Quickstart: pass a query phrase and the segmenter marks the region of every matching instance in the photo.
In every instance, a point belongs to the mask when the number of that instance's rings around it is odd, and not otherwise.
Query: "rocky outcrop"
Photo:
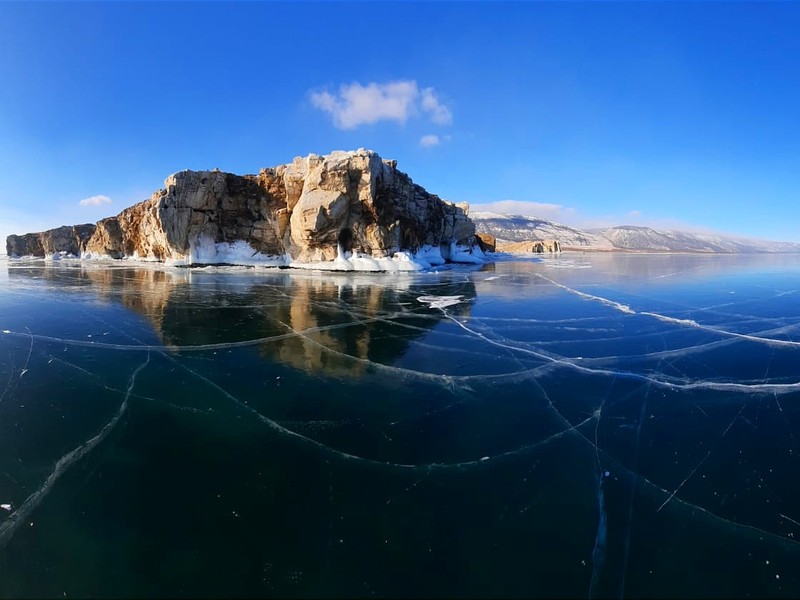
[[[561,248],[558,240],[535,240],[531,241],[497,243],[496,249],[498,252],[517,253],[554,253],[561,252]]]
[[[43,232],[7,236],[6,251],[9,256],[49,256],[61,253],[79,256],[87,241],[95,231],[95,224],[85,224],[73,226],[64,226]]]
[[[312,155],[296,158],[292,163],[262,170],[258,175],[236,175],[219,171],[181,171],[166,178],[164,189],[157,191],[151,198],[122,211],[119,215],[99,221],[89,238],[74,246],[74,252],[92,256],[129,257],[190,264],[229,261],[220,259],[236,253],[262,258],[281,257],[287,262],[334,261],[341,252],[374,258],[392,257],[397,251],[439,253],[447,259],[454,244],[470,247],[474,242],[475,226],[468,217],[468,206],[445,201],[414,184],[410,177],[396,168],[396,161],[382,160],[377,153],[363,149],[351,152],[335,152],[325,156]],[[43,254],[35,244],[27,244],[23,253],[17,241],[8,254]]]
[[[497,241],[495,236],[489,233],[481,232],[476,232],[475,237],[476,241],[483,252],[495,252],[496,250]]]

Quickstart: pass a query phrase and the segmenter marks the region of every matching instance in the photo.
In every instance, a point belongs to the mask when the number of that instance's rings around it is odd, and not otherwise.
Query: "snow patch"
[[[460,245],[452,242],[449,247],[449,256],[446,256],[450,261],[455,263],[478,264],[483,264],[485,261],[485,256],[477,245],[472,247]]]
[[[65,259],[77,259],[78,257],[73,254],[66,251],[62,251],[47,255],[44,258],[45,262],[58,261]]]
[[[303,270],[373,272],[413,272],[426,270],[443,265],[448,261],[455,263],[482,264],[489,258],[476,246],[471,247],[454,244],[438,246],[424,245],[414,252],[406,250],[399,251],[388,257],[374,257],[368,254],[346,251],[339,246],[336,258],[331,261],[302,262],[292,260],[289,255],[269,255],[258,252],[248,242],[241,240],[230,242],[214,242],[209,236],[201,236],[191,244],[188,256],[168,259],[162,261],[154,258],[141,257],[136,253],[123,259],[138,262],[160,263],[172,267],[220,265],[232,265],[248,267],[289,267]],[[109,256],[90,252],[85,252],[82,258],[88,260],[116,260]]]
[[[432,308],[438,308],[440,309],[461,303],[462,295],[455,296],[421,296],[417,298],[418,301],[427,304]]]
[[[245,266],[287,266],[287,260],[285,256],[269,255],[258,252],[247,242],[243,240],[238,240],[231,242],[221,242],[215,243],[209,236],[200,236],[195,242],[190,244],[190,254],[182,264],[188,265],[197,264],[233,264]],[[181,265],[181,259],[167,261],[174,265]]]
[[[102,254],[100,253],[87,251],[82,253],[81,258],[84,260],[99,261],[97,260],[108,261],[115,260],[113,257],[106,254]]]
[[[416,259],[411,253],[403,251],[394,253],[392,257],[375,258],[365,254],[343,251],[340,244],[337,256],[333,261],[323,261],[306,263],[296,262],[289,262],[289,267],[308,270],[338,271],[381,272],[399,272],[420,271],[430,267],[429,263]]]
[[[441,247],[437,246],[425,245],[418,249],[414,256],[416,260],[426,263],[430,266],[437,266],[445,264],[446,261],[442,254]]]

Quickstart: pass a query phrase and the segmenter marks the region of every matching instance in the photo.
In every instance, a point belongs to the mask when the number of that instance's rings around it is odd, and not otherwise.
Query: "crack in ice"
[[[150,360],[150,355],[148,354],[145,361],[135,369],[131,375],[124,399],[114,416],[97,434],[60,458],[56,463],[42,485],[24,501],[20,507],[14,511],[8,519],[0,525],[0,549],[6,545],[20,525],[28,519],[30,515],[40,504],[63,474],[73,465],[79,461],[101,443],[115,427],[125,412],[134,387],[137,375],[146,367]]]

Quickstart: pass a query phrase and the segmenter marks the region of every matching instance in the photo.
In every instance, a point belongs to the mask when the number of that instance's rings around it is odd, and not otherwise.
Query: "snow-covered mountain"
[[[581,230],[535,217],[487,212],[470,212],[469,217],[475,223],[477,231],[493,234],[499,241],[508,242],[519,242],[528,240],[551,239],[557,239],[563,249],[613,250],[614,248],[610,240],[598,233]]]
[[[718,234],[700,233],[672,230],[656,230],[648,227],[632,226],[620,226],[604,229],[582,230],[534,217],[486,212],[471,212],[469,216],[476,225],[478,231],[492,234],[500,241],[518,241],[544,239],[557,239],[564,250],[591,250],[600,251],[623,250],[661,252],[742,253],[749,252],[769,253],[786,252],[800,252],[800,244],[751,239]]]

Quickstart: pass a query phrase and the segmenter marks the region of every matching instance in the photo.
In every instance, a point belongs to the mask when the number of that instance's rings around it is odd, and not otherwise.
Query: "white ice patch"
[[[108,261],[115,260],[114,258],[108,255],[95,252],[86,251],[82,253],[81,258],[85,260],[89,260],[94,261],[101,260]]]
[[[426,263],[431,266],[437,266],[445,264],[446,261],[441,252],[441,247],[435,246],[425,245],[418,249],[414,256],[417,261]]]
[[[432,308],[443,308],[461,303],[462,294],[455,296],[421,296],[417,298],[418,301],[427,304]]]
[[[383,271],[390,272],[402,272],[419,271],[430,267],[429,263],[418,260],[408,252],[397,252],[391,257],[376,258],[365,254],[346,252],[339,247],[337,257],[332,261],[308,262],[310,263],[292,262],[288,264],[293,268],[309,270],[340,271],[377,272]]]
[[[44,259],[46,262],[55,261],[59,261],[63,259],[74,259],[78,258],[73,254],[66,251],[61,251],[45,256]]]
[[[392,257],[376,257],[361,253],[345,252],[339,246],[337,256],[333,261],[302,262],[293,260],[287,255],[269,255],[260,253],[244,240],[217,243],[207,236],[202,236],[190,244],[190,250],[187,256],[179,258],[169,258],[163,261],[165,266],[226,265],[271,267],[288,267],[305,270],[360,272],[413,272],[422,271],[444,264],[449,260],[455,263],[482,264],[488,259],[478,246],[470,247],[453,244],[440,246],[423,245],[416,252],[406,251],[395,252]],[[88,252],[83,254],[82,258],[90,260],[114,260],[109,256]],[[135,253],[125,259],[137,262],[163,262],[158,259],[142,257]]]
[[[210,238],[206,236],[200,236],[190,247],[190,255],[187,264],[232,264],[246,266],[286,266],[288,260],[283,256],[269,255],[263,254],[254,249],[249,243],[243,240],[238,240],[231,242],[222,242],[216,243]]]
[[[12,509],[12,504],[8,503],[2,503],[4,504],[0,504],[0,508],[7,511],[11,511]]]
[[[450,244],[449,253],[449,260],[454,263],[483,264],[485,261],[485,256],[478,246],[471,247],[458,245],[454,242]]]

